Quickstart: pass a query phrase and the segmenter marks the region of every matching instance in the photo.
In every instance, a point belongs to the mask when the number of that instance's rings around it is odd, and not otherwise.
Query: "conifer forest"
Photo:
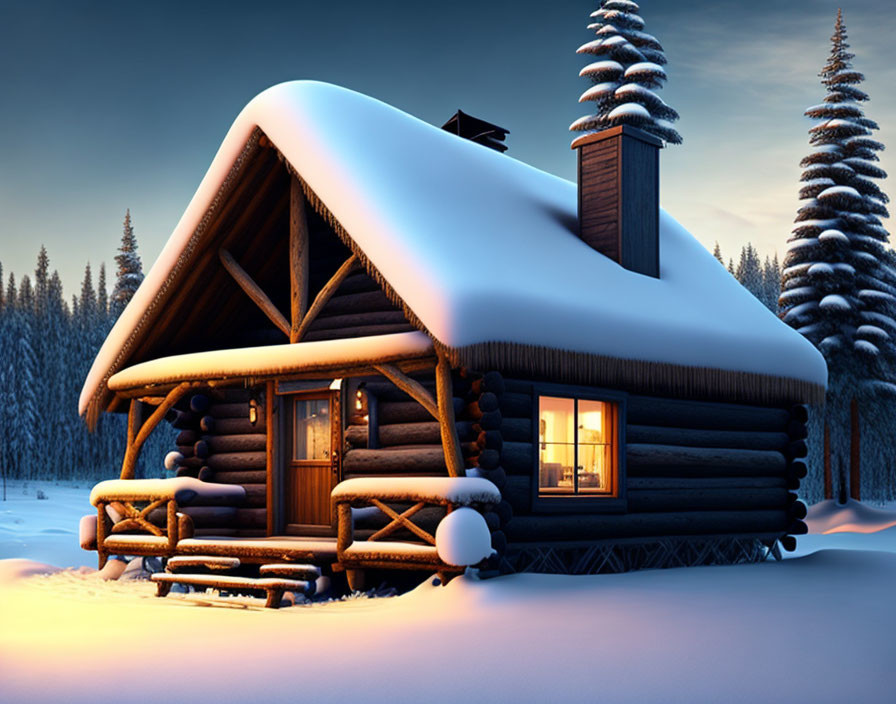
[[[125,445],[126,415],[103,414],[95,432],[90,433],[77,411],[77,402],[84,379],[103,340],[141,282],[143,273],[129,211],[125,217],[121,244],[115,258],[117,269],[110,293],[104,265],[95,276],[88,262],[79,293],[66,300],[58,272],[52,271],[49,253],[41,246],[33,275],[6,273],[0,295],[0,465],[3,479],[99,480],[118,476]],[[138,476],[150,477],[163,475],[162,457],[175,436],[164,423],[146,443],[137,468]],[[0,277],[4,275],[0,261]]]

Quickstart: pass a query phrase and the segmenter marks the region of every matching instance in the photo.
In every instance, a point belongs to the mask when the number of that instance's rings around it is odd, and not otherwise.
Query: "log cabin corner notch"
[[[167,502],[168,522],[159,535],[132,536],[134,526],[100,513],[98,547],[101,557],[126,544],[131,553],[227,557],[255,563],[285,559],[356,571],[385,565],[449,570],[420,539],[457,505],[423,486],[429,479],[473,478],[492,488],[474,498],[492,535],[492,568],[505,571],[603,571],[661,564],[657,554],[700,563],[760,559],[804,529],[794,491],[804,471],[805,404],[824,396],[825,364],[811,345],[754,301],[678,223],[658,210],[657,237],[663,248],[663,278],[647,277],[623,268],[576,237],[577,186],[448,134],[370,98],[325,83],[297,82],[274,87],[252,100],[233,126],[176,231],[100,350],[83,387],[79,409],[91,423],[105,410],[128,410],[132,416],[122,477],[128,479],[142,439],[163,415],[178,428],[176,471],[182,480],[200,479],[202,491],[148,487],[144,504],[125,491],[138,518],[151,500]],[[339,510],[353,525],[337,527],[331,493],[360,511]],[[350,479],[364,491],[336,492],[337,486]],[[399,486],[406,501],[386,500]],[[98,506],[118,501],[98,493]],[[144,407],[156,409],[140,427]],[[366,545],[353,551],[347,537]]]

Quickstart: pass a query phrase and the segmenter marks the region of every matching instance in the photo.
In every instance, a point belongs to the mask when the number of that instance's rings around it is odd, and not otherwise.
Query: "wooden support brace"
[[[167,413],[187,392],[191,388],[199,384],[188,382],[183,382],[170,391],[163,401],[141,427],[127,447],[122,466],[120,479],[133,479],[136,462],[141,447],[152,431]]]
[[[421,528],[408,519],[426,506],[426,502],[420,502],[400,514],[399,514],[377,499],[372,499],[371,503],[393,519],[390,523],[369,537],[368,540],[372,541],[381,539],[391,534],[404,527],[422,539],[434,545],[435,541],[432,535]]]
[[[331,278],[318,293],[297,329],[290,336],[291,342],[299,342],[311,324],[345,279],[358,264],[358,256],[353,254],[345,261]]]
[[[453,398],[453,387],[450,363],[444,355],[440,353],[436,370],[436,384],[438,407],[438,418],[440,430],[440,435],[447,468],[450,476],[455,477],[465,477],[465,465],[456,426]]]
[[[373,365],[376,370],[391,381],[400,389],[409,395],[424,407],[435,419],[439,420],[440,416],[437,402],[428,391],[417,381],[407,376],[399,369],[393,365],[389,364]]]
[[[290,342],[295,343],[300,340],[299,330],[307,311],[308,303],[309,239],[304,195],[298,179],[293,175],[291,179],[290,198],[290,219],[289,252],[291,304],[291,319]]]
[[[221,248],[219,252],[219,258],[226,269],[242,289],[265,314],[287,337],[291,337],[291,326],[282,314],[264,292],[239,264],[228,250]]]

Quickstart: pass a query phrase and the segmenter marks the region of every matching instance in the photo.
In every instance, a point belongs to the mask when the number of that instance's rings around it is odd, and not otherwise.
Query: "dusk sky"
[[[586,112],[576,101],[588,84],[577,72],[589,60],[574,51],[594,35],[585,28],[598,0],[433,3],[407,0],[310,2],[59,2],[0,2],[0,260],[7,274],[31,274],[42,242],[63,279],[67,297],[77,290],[86,263],[106,262],[111,284],[124,211],[130,207],[145,269],[154,261],[199,184],[231,122],[252,97],[270,85],[304,77],[354,88],[439,126],[458,108],[510,129],[508,155],[568,179],[576,177],[568,124]],[[808,151],[806,107],[821,102],[825,92],[816,77],[828,54],[837,7],[842,5],[857,69],[866,73],[867,115],[882,125],[877,137],[891,148],[883,156],[883,169],[896,174],[896,14],[891,0],[751,0],[640,1],[646,27],[667,49],[669,81],[660,95],[682,115],[677,125],[685,144],[664,149],[661,158],[661,203],[709,248],[718,239],[726,256],[735,256],[744,242],[752,241],[763,254],[783,254],[797,205],[799,161]],[[888,180],[883,189],[896,195]]]

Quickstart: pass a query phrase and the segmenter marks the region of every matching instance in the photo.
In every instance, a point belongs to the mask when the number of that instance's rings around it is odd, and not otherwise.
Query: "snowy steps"
[[[242,566],[239,558],[215,556],[176,556],[169,559],[165,572],[154,573],[150,579],[157,584],[157,597],[163,597],[169,594],[173,585],[178,584],[201,588],[233,591],[251,590],[264,591],[266,595],[265,608],[279,608],[284,593],[288,591],[299,593],[307,597],[313,596],[316,589],[316,580],[322,575],[319,567],[307,564],[279,563],[262,565],[259,569],[259,577],[249,577],[231,574]]]

